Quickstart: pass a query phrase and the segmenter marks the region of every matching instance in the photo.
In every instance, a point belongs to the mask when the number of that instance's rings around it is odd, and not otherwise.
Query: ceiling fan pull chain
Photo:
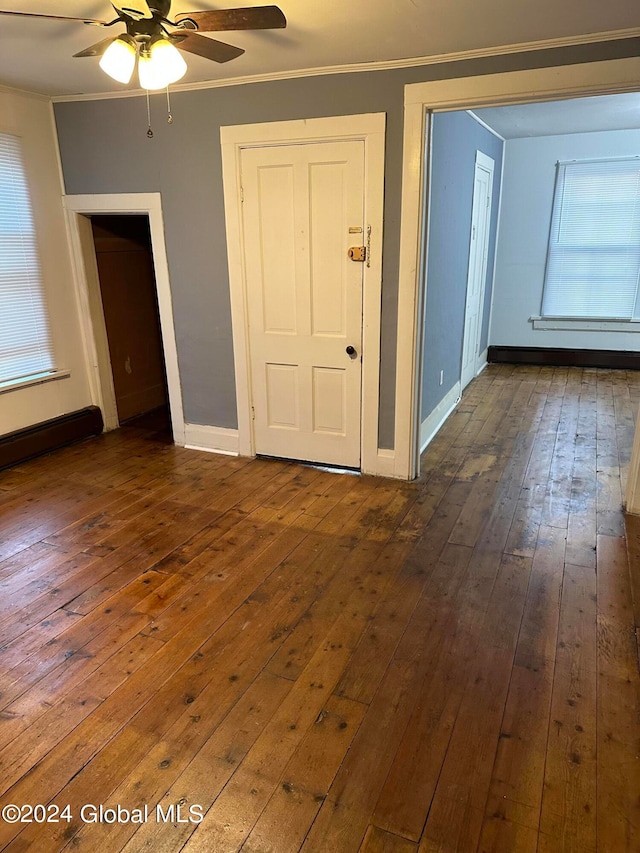
[[[174,120],[171,111],[171,107],[169,87],[168,85],[166,89],[167,99],[167,105],[168,115],[167,120],[168,124],[173,124]]]
[[[150,100],[149,90],[146,90],[147,112],[148,122],[148,126],[147,135],[149,139],[153,138],[154,134],[153,130],[151,126]]]

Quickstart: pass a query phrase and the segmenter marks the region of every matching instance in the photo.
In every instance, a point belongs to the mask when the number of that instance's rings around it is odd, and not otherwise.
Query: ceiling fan
[[[0,10],[0,15],[84,22],[89,25],[106,28],[122,23],[126,26],[126,33],[105,39],[74,55],[76,57],[101,57],[100,64],[103,70],[119,82],[127,83],[131,80],[137,57],[141,86],[147,90],[164,88],[182,77],[186,71],[186,64],[176,49],[195,54],[219,63],[227,62],[244,54],[244,50],[224,42],[202,36],[200,32],[286,28],[286,17],[276,5],[182,13],[170,19],[171,0],[123,0],[112,4],[118,16],[109,21],[85,18]]]

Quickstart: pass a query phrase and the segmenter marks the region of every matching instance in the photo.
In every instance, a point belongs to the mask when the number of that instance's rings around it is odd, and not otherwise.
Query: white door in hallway
[[[364,142],[358,141],[284,145],[242,150],[241,172],[247,311],[249,330],[249,354],[255,449],[260,454],[352,467],[360,466],[361,424],[361,364],[363,263],[348,258],[349,247],[365,245],[364,200]]]
[[[488,261],[494,161],[477,150],[475,169],[467,289],[461,377],[461,385],[463,389],[476,375],[478,368],[478,361],[482,327],[485,287]]]

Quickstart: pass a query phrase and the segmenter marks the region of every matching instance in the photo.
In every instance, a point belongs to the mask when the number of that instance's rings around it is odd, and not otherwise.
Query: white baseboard
[[[239,437],[238,430],[195,424],[185,424],[185,447],[189,449],[238,456],[239,452]]]
[[[461,398],[461,387],[460,382],[457,382],[430,414],[421,425],[420,438],[421,454],[434,437],[450,414],[454,410]]]
[[[478,359],[477,364],[476,375],[477,376],[487,367],[488,361],[488,347],[479,355]]]
[[[239,452],[239,435],[237,430],[194,424],[185,424],[185,447],[189,449],[238,456]],[[397,476],[394,471],[395,461],[395,451],[390,449],[378,449],[375,470],[363,470],[363,473],[379,476],[392,477]]]

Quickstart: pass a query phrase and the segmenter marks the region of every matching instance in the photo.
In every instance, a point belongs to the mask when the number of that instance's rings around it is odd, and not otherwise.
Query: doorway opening
[[[151,242],[149,216],[142,214],[101,214],[89,216],[95,250],[99,287],[110,361],[117,417],[120,425],[127,424],[170,434],[167,381]]]
[[[425,445],[424,414],[422,410],[425,350],[421,345],[424,317],[425,297],[429,300],[429,288],[424,286],[424,268],[432,259],[434,242],[424,236],[429,230],[433,212],[428,200],[432,175],[430,138],[434,116],[451,111],[476,113],[485,108],[637,91],[638,59],[633,58],[588,62],[576,65],[557,66],[409,84],[405,88],[405,122],[404,126],[402,212],[400,248],[398,311],[398,328],[402,333],[398,340],[396,375],[396,412],[394,449],[398,474],[411,479],[419,475],[421,451]],[[445,395],[432,409],[435,422],[426,435],[427,440],[435,433],[448,414],[446,394],[446,366],[436,366],[433,376],[436,394]],[[445,321],[440,328],[448,328]],[[486,119],[479,124],[487,126]]]
[[[495,165],[494,160],[477,149],[476,154],[471,222],[466,300],[461,371],[461,390],[465,388],[483,366],[481,341],[491,234],[492,192]]]
[[[101,408],[106,430],[116,429],[120,424],[115,398],[112,368],[99,280],[92,217],[103,216],[141,216],[148,227],[153,262],[155,297],[160,320],[161,336],[172,438],[174,443],[183,446],[187,443],[177,350],[168,264],[167,259],[161,198],[159,193],[69,195],[64,198],[72,252],[85,354],[92,402]]]

